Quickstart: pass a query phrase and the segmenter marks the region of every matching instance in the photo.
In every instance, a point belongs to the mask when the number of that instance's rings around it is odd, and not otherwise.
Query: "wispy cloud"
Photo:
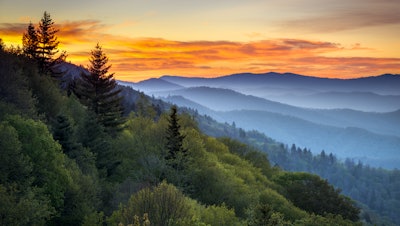
[[[66,21],[60,24],[55,25],[59,31],[58,36],[60,37],[64,44],[73,44],[77,42],[92,42],[104,36],[102,32],[107,26],[96,20],[83,20],[79,21]]]
[[[375,75],[388,72],[399,73],[400,58],[376,58],[354,57],[328,57],[324,55],[342,51],[362,50],[365,48],[357,45],[347,49],[336,43],[290,39],[262,40],[255,42],[229,42],[225,41],[217,42],[196,41],[192,42],[183,42],[159,39],[138,39],[136,40],[128,40],[117,44],[121,48],[108,50],[116,69],[120,70],[120,74],[127,76],[132,74],[132,77],[147,73],[153,76],[159,76],[163,74],[176,74],[204,76],[213,76],[246,71],[257,72],[275,71],[280,72],[291,72],[317,76],[349,78],[370,75]]]
[[[23,33],[26,29],[28,25],[29,24],[23,23],[0,23],[0,34],[4,35],[15,36],[22,36]]]
[[[112,63],[112,70],[118,79],[138,81],[150,77],[160,76],[166,74],[176,74],[192,76],[214,76],[240,72],[253,72],[257,73],[270,71],[283,72],[290,72],[308,75],[347,78],[386,73],[400,73],[400,58],[385,58],[361,57],[355,54],[348,57],[327,57],[343,51],[352,52],[368,51],[369,49],[357,43],[350,47],[345,48],[338,43],[298,39],[284,39],[262,40],[250,42],[218,41],[177,41],[158,38],[132,38],[109,34],[105,33],[109,27],[96,20],[85,20],[81,21],[67,21],[56,24],[59,31],[58,36],[62,46],[68,53],[68,59],[77,64],[87,65],[90,52],[99,41]],[[7,35],[21,38],[27,24],[0,24],[0,36]]]
[[[354,1],[340,2],[334,2],[338,5],[331,6],[332,2],[326,1],[327,9],[320,9],[314,13],[300,17],[280,22],[283,29],[297,30],[307,32],[314,32],[319,33],[334,32],[357,29],[375,26],[382,26],[400,24],[400,5],[398,1],[394,0],[352,0]]]

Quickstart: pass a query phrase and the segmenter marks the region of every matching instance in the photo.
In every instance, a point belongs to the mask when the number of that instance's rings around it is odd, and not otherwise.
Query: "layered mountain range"
[[[206,114],[221,122],[232,123],[247,130],[257,130],[262,132],[276,140],[290,145],[294,143],[299,146],[310,148],[313,152],[318,153],[322,150],[336,154],[340,158],[349,158],[362,161],[371,165],[386,168],[398,168],[400,161],[400,75],[387,74],[379,76],[345,80],[337,79],[318,78],[287,73],[283,74],[276,73],[256,74],[245,73],[213,78],[192,78],[176,76],[166,76],[151,79],[136,83],[119,81],[120,85],[125,85],[175,104],[195,109],[201,114]]]

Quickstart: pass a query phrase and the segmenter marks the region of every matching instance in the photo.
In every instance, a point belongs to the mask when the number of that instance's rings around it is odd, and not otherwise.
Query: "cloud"
[[[281,59],[289,54],[292,56],[305,54],[312,55],[329,51],[337,50],[340,48],[337,44],[325,42],[315,42],[303,40],[286,39],[278,40],[267,40],[245,43],[238,42],[218,41],[214,42],[208,41],[203,41],[183,42],[160,39],[138,39],[134,40],[124,40],[122,43],[121,40],[114,40],[112,46],[118,46],[106,51],[120,60],[129,60],[146,61],[155,69],[159,69],[164,68],[168,69],[173,68],[186,68],[190,65],[204,65],[207,63],[213,64],[243,60],[266,60],[276,58]]]
[[[73,44],[85,42],[94,42],[93,39],[94,37],[99,39],[105,35],[101,32],[107,27],[96,20],[82,20],[80,21],[66,21],[59,23],[55,23],[55,28],[59,30],[57,35],[62,44]],[[17,37],[22,38],[23,33],[25,32],[29,24],[30,23],[0,23],[0,35],[4,36],[13,37]],[[37,28],[38,24],[33,25]]]
[[[93,42],[93,38],[97,39],[103,36],[102,32],[106,27],[105,25],[100,23],[100,21],[94,20],[83,20],[79,21],[65,21],[61,23],[55,25],[59,31],[57,35],[61,38],[65,45],[66,44],[77,42]]]
[[[336,43],[294,39],[261,40],[256,42],[202,41],[184,42],[160,39],[145,39],[118,40],[114,40],[119,48],[105,49],[114,65],[114,69],[124,76],[131,75],[130,79],[138,79],[134,76],[141,74],[146,74],[154,76],[159,76],[165,74],[175,74],[205,76],[213,76],[246,71],[257,72],[275,71],[280,72],[290,72],[309,75],[331,77],[349,78],[390,72],[399,73],[400,58],[377,58],[355,57],[328,57],[323,55],[335,52],[359,50],[368,49],[357,44],[347,49]]]
[[[297,18],[280,22],[282,29],[298,30],[299,31],[323,33],[357,29],[361,28],[377,26],[382,26],[400,24],[400,5],[397,1],[357,0],[344,3],[339,7],[332,7],[333,9],[318,11],[302,18]]]
[[[29,24],[21,23],[0,23],[0,34],[4,35],[13,36],[18,36],[22,37],[23,32],[27,29],[28,25]]]
[[[261,40],[249,42],[221,41],[184,41],[168,40],[160,38],[131,38],[105,33],[109,27],[96,20],[84,20],[80,21],[66,21],[56,24],[59,31],[58,36],[62,49],[67,50],[69,60],[76,64],[87,65],[90,52],[98,42],[102,45],[112,65],[111,70],[118,79],[131,80],[135,81],[151,77],[156,77],[166,74],[175,74],[191,76],[205,76],[209,77],[246,71],[257,73],[270,71],[295,73],[318,76],[348,78],[387,73],[400,73],[400,58],[369,58],[350,54],[359,54],[370,49],[356,43],[349,47],[344,47],[338,43],[298,39],[283,39]],[[28,24],[6,24],[2,23],[0,27],[0,37],[6,34],[10,36],[17,37],[19,42]],[[335,55],[339,55],[344,50],[347,57],[331,57]]]

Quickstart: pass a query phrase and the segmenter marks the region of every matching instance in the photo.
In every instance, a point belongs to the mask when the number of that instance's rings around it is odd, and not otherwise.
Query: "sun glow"
[[[205,1],[200,4],[173,0],[167,4],[139,1],[110,3],[106,1],[100,1],[96,9],[92,9],[91,4],[85,1],[73,4],[47,2],[53,19],[59,31],[57,35],[60,42],[59,48],[68,54],[67,61],[80,65],[87,65],[90,52],[98,42],[109,58],[117,79],[136,81],[168,74],[173,75],[212,77],[234,73],[247,72],[289,72],[313,76],[347,78],[361,77],[389,73],[400,73],[400,58],[398,54],[400,30],[399,4],[388,1],[345,1],[322,4],[315,0],[292,3],[273,1],[267,4],[263,1],[255,0],[250,2],[234,1]],[[30,20],[35,24],[40,13],[32,15],[32,9],[39,8],[36,4],[24,2],[24,7],[11,7],[11,2],[1,6],[0,23],[0,37],[7,46],[21,46],[22,35]]]

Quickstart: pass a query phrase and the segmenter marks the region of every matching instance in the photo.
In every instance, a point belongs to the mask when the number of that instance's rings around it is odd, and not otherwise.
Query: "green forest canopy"
[[[151,104],[145,97],[139,98],[130,112],[124,115],[123,128],[110,132],[92,108],[85,106],[78,96],[59,88],[60,78],[53,70],[44,70],[38,60],[17,49],[9,49],[1,44],[0,53],[0,157],[0,215],[1,225],[114,225],[120,224],[153,225],[360,225],[358,208],[353,201],[343,195],[324,180],[312,174],[286,172],[276,167],[271,167],[266,155],[242,143],[228,138],[219,139],[203,134],[190,114],[171,114],[168,108],[160,108]],[[184,152],[179,167],[169,162],[168,146],[173,136],[166,134],[172,122],[179,123],[172,126],[179,130],[176,150]],[[261,156],[262,161],[251,156]]]

